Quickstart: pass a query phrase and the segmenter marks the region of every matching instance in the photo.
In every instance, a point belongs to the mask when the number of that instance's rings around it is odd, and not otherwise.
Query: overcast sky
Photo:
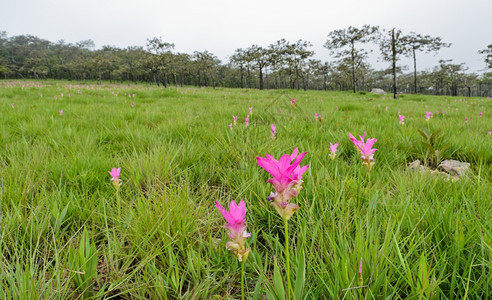
[[[266,46],[282,38],[293,42],[299,39],[310,41],[318,59],[329,61],[333,59],[323,46],[330,31],[351,26],[359,27],[365,24],[378,25],[385,29],[398,28],[405,33],[414,32],[442,37],[444,42],[452,43],[451,48],[442,50],[436,55],[418,53],[417,62],[419,70],[435,67],[439,59],[453,59],[454,63],[466,63],[470,72],[479,72],[485,68],[484,59],[477,52],[492,43],[492,0],[375,0],[326,0],[322,1],[308,0],[301,1],[281,0],[246,0],[242,1],[226,0],[177,0],[173,1],[133,0],[88,0],[82,1],[62,0],[0,0],[0,31],[7,31],[8,36],[30,34],[55,42],[61,39],[71,43],[92,38],[98,48],[106,44],[119,47],[134,46],[145,46],[146,39],[156,36],[175,44],[175,51],[189,53],[208,50],[225,62],[236,48],[245,48],[254,44]],[[379,51],[375,47],[369,61],[375,69],[386,68],[386,63],[378,62]],[[411,66],[411,61],[404,59],[401,64]]]

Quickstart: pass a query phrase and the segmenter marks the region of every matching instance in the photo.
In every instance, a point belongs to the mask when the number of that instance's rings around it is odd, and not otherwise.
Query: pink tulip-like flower
[[[59,110],[59,114],[62,115],[63,115],[63,110]]]
[[[133,99],[135,96],[135,94],[132,94]]]
[[[432,116],[433,116],[432,112],[426,112],[425,119],[426,117],[426,121],[429,121]]]
[[[359,147],[358,146],[362,143],[363,145],[366,133],[365,130],[362,136],[358,136],[360,137],[360,140],[358,140],[349,132],[348,134],[351,141],[354,145],[357,150],[360,151]]]
[[[14,108],[15,106],[15,104],[13,103],[11,103],[11,107]]]
[[[134,107],[135,103],[134,105],[134,102],[131,102],[131,107]]]
[[[404,121],[405,117],[404,115],[399,115],[399,121],[400,125],[404,125]]]
[[[293,99],[290,101],[292,106],[295,106],[295,103],[296,101],[297,100]]]
[[[363,165],[366,166],[366,167],[369,172],[374,164],[375,164],[373,156],[376,150],[378,149],[372,148],[372,147],[377,140],[376,138],[370,139],[368,138],[366,142],[361,144],[358,146],[360,150],[361,156],[362,161],[363,159]]]
[[[253,109],[251,106],[249,109],[249,115],[252,115],[253,111]]]
[[[308,168],[308,165],[301,167],[299,166],[307,151],[298,155],[298,148],[296,148],[291,155],[285,154],[277,161],[272,155],[266,154],[266,158],[262,157],[257,157],[257,164],[274,177],[266,181],[267,183],[271,183],[276,191],[269,196],[269,200],[273,200],[271,204],[277,211],[283,219],[288,220],[299,207],[295,204],[290,202],[291,198],[297,196],[299,191],[302,189],[302,176]]]
[[[245,125],[248,126],[249,124],[249,119],[247,116],[245,119]]]
[[[386,106],[385,109],[385,111],[388,111],[388,106]]]
[[[340,144],[338,143],[332,144],[330,141],[330,147],[329,149],[331,153],[330,156],[331,159],[334,160],[336,155],[338,145]]]
[[[279,109],[279,113],[282,113],[282,109]]]
[[[479,112],[479,116],[482,117],[483,113],[481,112]]]
[[[229,207],[229,212],[217,201],[216,206],[219,210],[227,223],[224,227],[229,231],[228,236],[232,241],[227,242],[226,247],[229,251],[233,252],[240,262],[244,262],[249,254],[250,248],[245,248],[246,237],[247,239],[252,235],[246,231],[245,219],[247,210],[246,209],[246,204],[242,198],[238,206],[235,201],[231,201]]]
[[[362,140],[358,140],[349,133],[350,140],[351,140],[359,151],[361,158],[363,161],[363,165],[366,166],[366,167],[369,172],[374,164],[375,164],[373,156],[376,150],[378,149],[373,149],[372,147],[377,140],[376,138],[370,139],[368,137],[367,141],[364,141],[365,136],[366,132],[364,132],[364,135],[360,137],[361,139]]]
[[[238,116],[234,116],[233,114],[232,118],[233,116],[233,124],[236,125]]]
[[[436,115],[440,113],[438,112],[440,111],[436,110]]]
[[[112,168],[112,170],[108,172],[112,178],[111,179],[112,182],[114,187],[118,190],[121,185],[121,181],[119,177],[120,175],[121,168]]]
[[[276,128],[274,124],[271,124],[271,137],[274,141],[276,137]]]
[[[61,93],[61,97],[65,96],[64,95],[64,93]]]
[[[488,135],[492,135],[492,131],[490,129],[488,132]]]
[[[445,115],[445,111],[443,109],[442,113],[443,117]]]
[[[233,128],[233,124],[231,123],[228,125],[230,129],[231,131]]]
[[[54,99],[55,100],[57,100],[57,96],[55,94]]]
[[[358,282],[359,286],[363,286],[363,278],[362,271],[363,263],[362,256],[360,260],[359,267]]]
[[[317,113],[315,113],[314,118],[317,119],[319,118],[319,114]]]
[[[468,122],[468,118],[466,116],[465,118],[465,124],[469,123]]]

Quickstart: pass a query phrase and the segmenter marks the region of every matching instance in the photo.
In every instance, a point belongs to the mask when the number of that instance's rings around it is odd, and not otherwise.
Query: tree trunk
[[[352,63],[352,77],[353,93],[356,93],[356,83],[355,66],[355,51],[354,44],[352,41],[351,45],[351,49]]]
[[[412,49],[414,65],[414,93],[417,93],[417,79],[416,62],[416,56],[415,49]]]
[[[243,68],[241,64],[240,70],[240,74],[241,88],[242,90],[244,87],[244,79]]]
[[[251,81],[251,72],[249,66],[247,70],[248,72],[248,84],[250,90],[252,86]]]
[[[157,79],[157,72],[154,71],[153,74],[155,84],[159,87],[159,81]]]
[[[392,47],[392,63],[393,83],[393,87],[394,99],[398,98],[397,97],[397,88],[396,69],[396,46],[395,33],[393,28],[392,33],[391,45]]]
[[[263,72],[262,68],[263,69],[261,65],[259,67],[259,78],[260,90],[263,90],[263,73],[262,70]]]

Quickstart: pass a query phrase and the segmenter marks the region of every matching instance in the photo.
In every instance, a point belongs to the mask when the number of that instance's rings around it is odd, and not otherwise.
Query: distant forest
[[[314,53],[310,42],[302,40],[291,42],[281,39],[265,47],[254,45],[248,48],[235,50],[227,62],[221,62],[213,53],[196,51],[191,54],[174,52],[174,44],[157,37],[148,39],[145,47],[131,46],[124,48],[105,46],[96,50],[92,39],[73,44],[62,41],[53,42],[30,35],[8,36],[6,32],[0,32],[0,78],[11,79],[27,78],[32,79],[58,79],[88,81],[134,82],[145,82],[165,87],[190,85],[199,86],[266,89],[300,89],[370,91],[374,88],[381,88],[397,97],[398,93],[416,93],[440,95],[492,96],[492,44],[476,53],[484,58],[484,74],[467,73],[466,64],[458,64],[450,60],[442,60],[430,71],[418,71],[418,58],[429,53],[436,53],[442,48],[451,46],[437,37],[413,33],[405,34],[399,29],[384,30],[376,26],[365,25],[360,28],[350,27],[329,32],[324,46],[334,59],[328,63],[313,58]],[[382,59],[388,63],[388,70],[374,70],[367,62],[368,52],[363,47],[371,43],[377,45]],[[405,56],[411,58],[413,63],[409,70],[399,67],[399,60]]]

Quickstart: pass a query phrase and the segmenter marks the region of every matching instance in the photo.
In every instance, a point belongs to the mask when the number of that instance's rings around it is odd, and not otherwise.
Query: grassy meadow
[[[266,199],[274,189],[265,182],[271,176],[257,165],[256,157],[270,154],[277,158],[298,148],[300,152],[308,151],[301,165],[310,165],[303,177],[303,188],[293,200],[300,208],[289,221],[292,283],[303,288],[296,297],[303,299],[484,299],[492,297],[492,141],[492,99],[441,96],[403,95],[397,100],[374,94],[339,92],[172,87],[165,89],[147,85],[88,84],[60,81],[0,81],[0,158],[1,172],[0,299],[237,299],[241,298],[240,263],[226,248],[227,236],[224,219],[215,206],[216,200],[228,207],[229,200],[245,199],[247,210],[247,230],[253,235],[248,240],[251,251],[245,265],[246,299],[286,299],[280,291],[285,283],[284,234],[283,221]],[[457,181],[434,174],[409,171],[407,165],[418,158],[431,166],[447,158],[471,163],[469,174]],[[369,138],[377,138],[374,167],[368,174],[348,136],[348,131],[359,137],[365,130]],[[122,185],[117,193],[107,172],[121,166]],[[439,154],[429,148],[419,130],[437,134],[430,144]],[[337,158],[330,160],[329,142],[340,142]],[[243,123],[250,106],[253,110],[248,127]],[[270,124],[276,124],[276,140],[270,138]],[[398,123],[398,112],[406,116],[404,126]],[[240,116],[231,131],[232,115]],[[424,120],[427,110],[435,115],[428,121]],[[358,274],[361,257],[363,261],[362,276]],[[321,121],[314,119],[315,112],[321,116]]]

